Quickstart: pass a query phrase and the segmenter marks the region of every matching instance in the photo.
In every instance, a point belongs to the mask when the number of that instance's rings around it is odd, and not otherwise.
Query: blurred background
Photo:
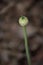
[[[23,36],[22,27],[18,24],[18,20],[20,16],[24,15],[24,16],[28,17],[29,21],[28,26],[27,24],[27,29],[28,43],[30,45],[30,49],[31,57],[32,65],[43,65],[43,0],[0,0],[0,65],[27,65],[27,61],[26,56],[25,49]]]

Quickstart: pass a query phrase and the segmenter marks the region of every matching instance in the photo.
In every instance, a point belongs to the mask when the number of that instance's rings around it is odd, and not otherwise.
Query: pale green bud
[[[26,26],[28,23],[28,18],[24,16],[21,16],[19,19],[19,24],[22,26]]]

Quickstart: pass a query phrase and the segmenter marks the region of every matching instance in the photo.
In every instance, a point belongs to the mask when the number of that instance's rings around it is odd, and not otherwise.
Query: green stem
[[[24,36],[25,44],[26,53],[28,65],[32,65],[31,64],[30,52],[28,45],[27,36],[26,27],[23,27]]]

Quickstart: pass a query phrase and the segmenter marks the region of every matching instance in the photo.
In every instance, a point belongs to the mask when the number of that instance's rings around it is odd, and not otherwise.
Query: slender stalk
[[[24,37],[25,43],[25,47],[27,59],[28,65],[32,65],[31,64],[30,52],[28,45],[27,34],[26,30],[26,26],[23,26]]]

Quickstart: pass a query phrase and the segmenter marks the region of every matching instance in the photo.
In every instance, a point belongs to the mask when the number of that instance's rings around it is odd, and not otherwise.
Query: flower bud
[[[19,24],[22,26],[26,26],[28,23],[28,18],[24,16],[21,16],[19,19]]]

